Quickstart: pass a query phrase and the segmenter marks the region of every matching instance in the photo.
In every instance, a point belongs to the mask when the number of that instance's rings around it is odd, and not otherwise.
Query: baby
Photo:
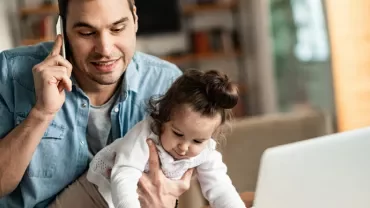
[[[162,170],[166,177],[175,180],[180,179],[188,169],[195,168],[203,195],[209,201],[211,206],[217,208],[240,208],[245,206],[227,174],[227,166],[223,163],[221,154],[216,149],[216,145],[220,140],[225,125],[231,118],[231,109],[237,104],[238,98],[237,87],[229,81],[228,77],[216,71],[203,72],[196,70],[188,70],[176,80],[164,96],[157,99],[151,99],[149,103],[149,116],[131,129],[122,139],[118,139],[98,152],[91,162],[87,175],[87,179],[98,187],[100,193],[106,201],[110,208],[140,208],[137,191],[137,185],[142,173],[148,171],[149,148],[146,141],[150,137],[157,147]],[[110,167],[113,167],[110,175],[108,174]]]

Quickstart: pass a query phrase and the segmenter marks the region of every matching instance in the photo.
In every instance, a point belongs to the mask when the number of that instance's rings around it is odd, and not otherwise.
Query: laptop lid
[[[262,156],[256,193],[256,197],[254,206],[257,208],[370,208],[370,128],[362,129],[329,135],[299,142],[271,148],[266,150]]]

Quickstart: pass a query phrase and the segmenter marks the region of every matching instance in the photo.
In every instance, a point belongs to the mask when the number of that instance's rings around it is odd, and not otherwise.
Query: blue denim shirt
[[[22,180],[16,189],[10,194],[0,199],[0,208],[15,207],[46,207],[62,189],[71,183],[87,169],[89,162],[89,154],[86,137],[89,109],[89,97],[74,83],[72,91],[66,93],[66,101],[49,126],[35,152]],[[174,65],[144,53],[136,52],[124,75],[124,80],[120,95],[111,111],[112,133],[113,138],[123,137],[127,132],[131,128],[145,117],[147,100],[152,96],[163,94],[177,77],[181,75],[181,71]],[[35,95],[32,71],[33,66],[44,60],[51,50],[53,43],[42,43],[35,46],[21,47],[0,53],[0,140],[25,119],[35,103]]]

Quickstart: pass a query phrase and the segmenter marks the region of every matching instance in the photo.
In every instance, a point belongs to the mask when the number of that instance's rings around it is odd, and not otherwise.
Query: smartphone
[[[57,36],[59,34],[61,34],[63,38],[63,42],[61,54],[66,60],[66,51],[64,34],[63,25],[63,21],[61,17],[62,16],[58,16],[58,18],[56,26],[56,32]]]

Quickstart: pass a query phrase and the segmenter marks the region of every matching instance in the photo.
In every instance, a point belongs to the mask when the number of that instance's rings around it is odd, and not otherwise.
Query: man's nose
[[[111,35],[106,32],[102,32],[96,39],[95,48],[95,52],[98,53],[103,56],[108,57],[109,57],[112,51],[113,43],[113,37],[111,37]]]

